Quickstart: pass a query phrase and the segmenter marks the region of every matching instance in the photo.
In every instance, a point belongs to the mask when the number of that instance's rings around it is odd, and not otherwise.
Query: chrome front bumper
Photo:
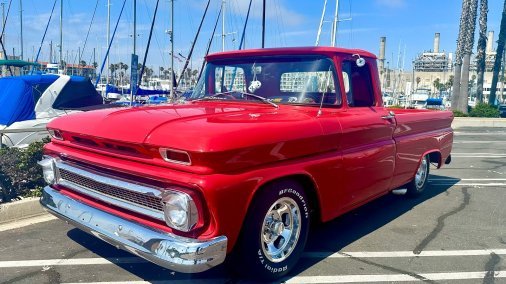
[[[223,236],[204,241],[182,237],[147,227],[94,208],[60,193],[51,187],[45,186],[40,203],[52,214],[71,223],[77,227],[117,247],[132,253],[158,265],[178,272],[189,273],[202,272],[222,263],[225,259],[227,248],[227,238]]]

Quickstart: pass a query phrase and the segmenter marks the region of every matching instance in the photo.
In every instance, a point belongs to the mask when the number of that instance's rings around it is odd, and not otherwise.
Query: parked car
[[[221,264],[228,256],[241,274],[260,279],[277,279],[292,270],[303,252],[311,222],[326,222],[400,187],[406,188],[409,196],[418,196],[428,188],[429,164],[439,167],[450,162],[453,137],[451,112],[384,108],[375,56],[367,51],[325,47],[307,47],[232,51],[209,55],[203,74],[187,103],[79,113],[56,119],[47,125],[53,141],[45,146],[45,158],[41,163],[48,186],[44,189],[41,203],[52,213],[103,240],[164,267],[181,272],[201,272]]]

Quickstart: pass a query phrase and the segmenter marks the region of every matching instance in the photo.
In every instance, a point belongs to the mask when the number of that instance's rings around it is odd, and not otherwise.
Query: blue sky
[[[404,69],[411,69],[411,62],[417,54],[433,48],[434,33],[441,33],[441,50],[453,52],[455,48],[462,2],[455,0],[340,0],[339,17],[344,20],[339,23],[338,46],[366,49],[377,54],[379,49],[379,37],[387,36],[386,56],[391,65],[396,64],[399,50],[406,51]],[[314,45],[323,6],[324,0],[267,0],[266,47],[299,46]],[[64,58],[69,63],[77,62],[76,57],[78,48],[83,46],[97,0],[64,0],[64,40],[63,44]],[[23,0],[24,51],[25,59],[33,58],[39,46],[54,0]],[[207,0],[175,0],[175,26],[174,41],[176,53],[187,54],[196,31]],[[147,64],[155,70],[160,66],[169,67],[169,39],[165,31],[170,28],[169,0],[161,0]],[[125,11],[119,25],[117,35],[111,50],[111,63],[122,62],[129,64],[132,51],[133,15],[132,0],[127,0]],[[83,60],[92,62],[93,47],[96,51],[96,60],[100,65],[106,50],[106,38],[107,0],[98,0],[97,12],[84,53]],[[226,32],[234,34],[226,36],[226,50],[235,49],[239,43],[249,0],[226,0]],[[137,0],[137,12],[138,54],[143,57],[149,32],[150,23],[156,0]],[[195,69],[201,61],[222,0],[211,0],[211,5],[196,47],[193,63]],[[18,56],[20,51],[19,0],[13,0],[6,30],[6,45],[9,55],[14,49]],[[252,11],[246,34],[246,48],[261,47],[261,10],[262,0],[253,0]],[[47,62],[49,55],[49,42],[53,41],[55,47],[59,40],[59,0],[42,49],[41,59]],[[488,28],[495,31],[495,42],[498,36],[502,9],[502,0],[489,0]],[[123,0],[111,0],[111,31],[116,22]],[[330,45],[331,22],[324,22],[321,45]],[[326,20],[331,20],[336,1],[328,0]],[[221,38],[215,36],[211,51],[221,51]],[[221,33],[221,22],[216,33]],[[9,0],[0,0],[6,2],[6,10]],[[176,61],[176,68],[182,65]]]

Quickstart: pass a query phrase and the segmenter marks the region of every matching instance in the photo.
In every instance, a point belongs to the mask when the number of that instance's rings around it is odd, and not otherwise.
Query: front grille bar
[[[106,203],[160,220],[164,220],[163,208],[161,200],[163,189],[153,187],[101,173],[93,170],[76,165],[58,161],[56,165],[58,179],[56,183],[68,188]]]

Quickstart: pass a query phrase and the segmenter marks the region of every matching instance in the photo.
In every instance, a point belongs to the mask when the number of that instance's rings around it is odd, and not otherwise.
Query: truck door
[[[378,79],[377,74],[372,72],[372,68],[376,68],[373,62],[368,62],[363,66],[359,67],[355,61],[351,59],[342,63],[343,83],[346,96],[347,111],[341,113],[340,119],[343,133],[341,143],[341,150],[343,154],[343,168],[344,174],[342,202],[343,209],[366,201],[388,190],[389,184],[394,171],[395,151],[395,143],[393,139],[393,134],[395,127],[395,118],[381,105],[379,85],[372,81]]]

